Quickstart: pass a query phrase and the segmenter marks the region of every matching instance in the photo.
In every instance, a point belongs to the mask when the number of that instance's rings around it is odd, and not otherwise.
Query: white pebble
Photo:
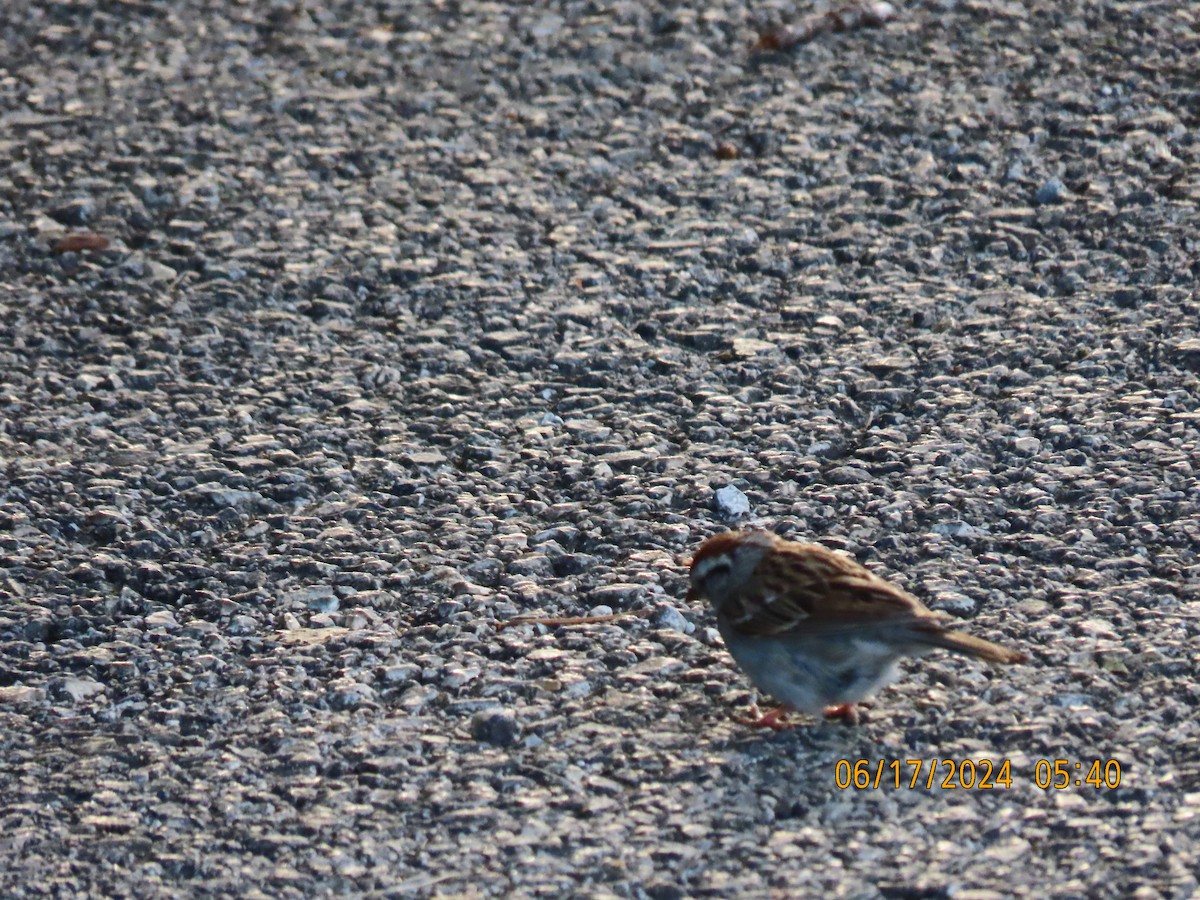
[[[714,496],[716,511],[727,520],[735,520],[749,515],[751,509],[749,500],[745,494],[732,484],[717,490]]]

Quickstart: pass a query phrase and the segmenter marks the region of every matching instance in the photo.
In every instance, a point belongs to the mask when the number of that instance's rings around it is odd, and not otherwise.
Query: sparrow
[[[745,724],[784,729],[779,718],[791,710],[858,721],[856,704],[896,678],[901,657],[920,656],[938,648],[993,663],[1010,664],[1028,661],[1026,653],[947,628],[952,617],[929,609],[919,599],[871,572],[852,559],[821,546],[788,541],[766,530],[722,532],[704,542],[691,560],[688,600],[708,599],[716,615],[717,627],[730,653],[757,688],[782,702],[781,706]]]

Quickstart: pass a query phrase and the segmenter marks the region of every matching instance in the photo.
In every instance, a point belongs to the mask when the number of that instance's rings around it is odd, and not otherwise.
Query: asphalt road
[[[3,896],[520,897],[1189,898],[1200,889],[1200,450],[1200,211],[1200,7],[1188,2],[914,2],[884,24],[811,19],[801,4],[265,2],[16,2],[0,11],[0,888]],[[911,665],[855,727],[811,723],[765,735],[737,723],[755,696],[716,638],[707,610],[684,603],[685,559],[706,535],[749,522],[846,551],[987,637],[1028,649],[1032,661],[1000,672],[940,654]],[[517,615],[575,616],[607,609],[633,614],[595,625],[501,627]],[[817,23],[789,52],[751,51],[758,33]]]

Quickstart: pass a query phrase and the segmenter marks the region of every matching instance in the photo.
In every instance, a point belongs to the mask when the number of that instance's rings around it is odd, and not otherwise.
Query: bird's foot
[[[848,725],[855,725],[859,724],[861,717],[858,707],[851,703],[847,703],[827,708],[824,712],[826,719],[839,719]]]
[[[752,715],[748,717],[740,717],[735,721],[749,727],[764,727],[777,731],[788,730],[795,727],[795,725],[781,720],[784,715],[792,710],[790,706],[785,704],[775,708],[759,716],[757,707],[752,707]]]

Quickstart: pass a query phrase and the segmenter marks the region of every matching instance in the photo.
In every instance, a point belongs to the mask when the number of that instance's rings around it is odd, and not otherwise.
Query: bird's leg
[[[860,713],[858,708],[852,703],[847,703],[827,708],[824,713],[826,719],[840,719],[850,725],[857,725],[860,721]]]
[[[757,705],[751,708],[754,715],[747,718],[737,718],[738,723],[750,727],[766,727],[776,731],[787,730],[796,726],[780,721],[781,717],[793,709],[790,705],[784,704],[769,711],[761,716],[757,715],[758,711]]]

